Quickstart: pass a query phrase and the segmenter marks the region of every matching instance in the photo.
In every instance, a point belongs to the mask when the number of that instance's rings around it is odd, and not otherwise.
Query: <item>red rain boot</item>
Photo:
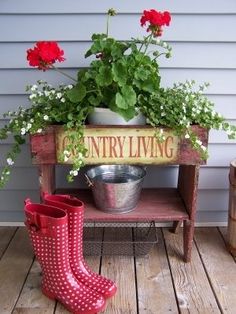
[[[105,302],[104,298],[93,290],[88,288],[77,280],[72,272],[69,260],[68,233],[68,217],[66,212],[61,209],[51,206],[39,204],[33,204],[28,198],[25,202],[25,208],[24,208],[26,219],[25,224],[28,230],[36,258],[37,258],[42,269],[43,278],[42,279],[42,292],[51,299],[55,299],[62,303],[69,311],[75,314],[93,314],[103,310],[105,306]]]
[[[77,279],[85,285],[103,295],[103,297],[108,298],[112,296],[116,293],[117,288],[114,282],[100,275],[93,272],[86,263],[83,257],[83,229],[84,207],[84,203],[77,198],[66,195],[54,195],[44,194],[44,200],[46,204],[58,207],[66,211],[68,215],[69,221],[69,244],[70,262],[72,270],[75,275]]]

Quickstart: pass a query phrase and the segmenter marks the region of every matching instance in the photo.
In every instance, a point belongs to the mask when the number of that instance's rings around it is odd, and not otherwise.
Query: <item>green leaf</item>
[[[146,67],[140,67],[135,71],[134,75],[137,80],[139,80],[139,79],[143,81],[147,79],[150,73],[151,72],[146,69],[144,68]]]
[[[118,92],[116,95],[116,105],[120,108],[124,109],[128,108],[128,105],[124,97]]]
[[[136,103],[136,94],[134,90],[131,86],[124,86],[126,87],[122,87],[121,92],[120,94],[119,91],[116,95],[116,103],[117,107],[123,109],[127,109],[130,107],[134,107],[134,106]]]
[[[122,86],[126,84],[127,78],[127,69],[125,63],[126,62],[119,61],[115,63],[113,63],[112,67],[112,71],[114,79],[114,81],[118,82],[119,85]]]
[[[14,135],[14,138],[16,142],[20,145],[21,145],[25,143],[25,139],[23,138],[19,135]]]
[[[96,81],[99,86],[107,86],[111,84],[113,80],[112,77],[111,69],[107,66],[102,66],[101,68],[100,66],[99,73],[96,77]]]
[[[135,107],[130,107],[130,108],[123,110],[125,109],[119,109],[115,111],[122,116],[126,121],[128,121],[133,118],[136,114],[136,112]]]
[[[95,107],[99,105],[101,101],[101,97],[97,96],[96,98],[94,95],[91,95],[88,99],[89,103],[94,106],[95,106]]]
[[[86,95],[86,87],[82,84],[78,85],[77,85],[73,88],[72,89],[67,91],[67,95],[70,101],[74,103],[77,103],[84,99],[84,98]]]

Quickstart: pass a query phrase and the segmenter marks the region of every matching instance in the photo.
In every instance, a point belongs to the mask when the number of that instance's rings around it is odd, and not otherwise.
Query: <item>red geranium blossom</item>
[[[147,31],[151,31],[155,37],[163,35],[162,34],[162,30],[163,32],[162,26],[167,25],[165,26],[169,26],[171,20],[171,16],[169,12],[168,11],[160,12],[153,9],[149,10],[151,11],[144,10],[141,18],[140,21],[142,28],[148,21],[149,23],[147,30]]]
[[[33,49],[28,49],[27,52],[27,60],[29,61],[29,65],[34,67],[38,67],[38,69],[44,70],[44,71],[48,69],[57,61],[61,62],[65,60],[66,59],[62,56],[64,55],[64,51],[60,48],[56,42],[44,41],[38,41]]]

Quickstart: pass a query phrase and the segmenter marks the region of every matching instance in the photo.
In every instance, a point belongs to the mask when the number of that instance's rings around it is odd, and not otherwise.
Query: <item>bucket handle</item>
[[[84,174],[85,176],[87,185],[90,187],[94,186],[94,184],[93,183],[87,175],[88,174]]]

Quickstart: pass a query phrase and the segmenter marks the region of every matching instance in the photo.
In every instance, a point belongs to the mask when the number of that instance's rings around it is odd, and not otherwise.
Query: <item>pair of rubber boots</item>
[[[54,195],[44,194],[44,204],[39,204],[31,203],[30,199],[26,199],[24,208],[26,219],[25,223],[29,233],[35,255],[42,269],[42,292],[51,299],[57,300],[64,305],[66,309],[75,314],[93,314],[104,310],[105,306],[105,299],[114,295],[117,289],[114,282],[92,271],[85,262],[83,256],[83,232],[84,204],[77,198],[66,195]]]

